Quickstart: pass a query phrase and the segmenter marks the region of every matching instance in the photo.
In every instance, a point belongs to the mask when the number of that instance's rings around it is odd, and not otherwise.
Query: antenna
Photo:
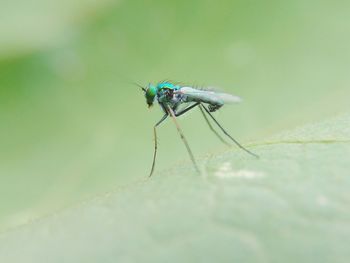
[[[135,82],[133,82],[133,84],[139,87],[145,92],[147,91],[143,86]]]

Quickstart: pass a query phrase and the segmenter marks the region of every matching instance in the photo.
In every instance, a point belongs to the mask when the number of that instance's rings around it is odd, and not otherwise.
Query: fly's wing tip
[[[234,95],[230,95],[230,96],[225,98],[227,103],[234,103],[232,104],[236,103],[239,103],[243,101],[242,98]]]
[[[221,100],[226,104],[234,104],[239,103],[243,100],[239,97],[234,95],[222,93],[221,94],[217,94],[217,97]]]
[[[241,97],[235,96],[236,102],[239,103],[243,101],[243,99]]]

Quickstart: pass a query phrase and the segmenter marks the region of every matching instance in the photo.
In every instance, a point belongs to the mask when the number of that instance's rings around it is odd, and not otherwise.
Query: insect
[[[213,127],[207,117],[207,114],[227,137],[232,141],[240,148],[256,158],[259,156],[244,147],[228,133],[214,117],[212,113],[221,108],[224,104],[237,103],[241,101],[239,97],[226,93],[218,92],[207,89],[200,89],[173,83],[168,81],[164,81],[154,85],[150,84],[146,87],[136,84],[141,88],[144,93],[148,107],[151,107],[156,100],[164,112],[164,116],[154,125],[154,151],[151,169],[149,177],[151,177],[154,171],[155,167],[158,146],[157,139],[157,127],[170,116],[172,119],[182,140],[186,147],[190,157],[197,172],[200,173],[200,171],[190,147],[176,118],[188,112],[198,106],[202,114],[209,127],[221,141],[227,144],[225,141]]]

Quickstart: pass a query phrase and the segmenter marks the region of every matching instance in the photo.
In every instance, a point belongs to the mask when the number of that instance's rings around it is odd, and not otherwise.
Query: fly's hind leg
[[[225,135],[233,141],[237,146],[251,155],[257,158],[259,158],[260,157],[256,154],[250,151],[244,147],[228,133],[220,124],[214,117],[211,113],[210,109],[208,109],[203,105],[201,103],[201,105],[205,111],[211,118],[222,131]]]
[[[206,115],[204,109],[203,111],[203,107],[201,103],[199,106],[199,107],[202,114],[206,122],[210,129],[219,139],[221,141],[228,146],[230,146],[230,144],[225,141],[213,127],[209,121],[209,120]]]

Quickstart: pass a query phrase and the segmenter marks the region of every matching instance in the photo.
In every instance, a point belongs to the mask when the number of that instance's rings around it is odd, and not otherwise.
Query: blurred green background
[[[40,0],[16,1],[2,0],[0,7],[0,232],[58,210],[100,193],[107,192],[142,179],[148,175],[153,149],[152,127],[163,115],[158,107],[148,110],[142,93],[132,82],[144,84],[169,79],[191,84],[216,86],[244,98],[244,103],[223,108],[216,116],[231,133],[242,142],[257,141],[273,133],[311,121],[318,120],[349,110],[350,80],[349,74],[350,64],[350,2],[337,0],[333,1],[300,0],[292,1],[114,1],[110,0],[94,1],[48,1]],[[226,148],[210,133],[198,110],[181,119],[181,124],[197,157]],[[160,147],[157,171],[173,167],[183,161],[188,162],[187,154],[171,122],[167,122],[159,130]]]

